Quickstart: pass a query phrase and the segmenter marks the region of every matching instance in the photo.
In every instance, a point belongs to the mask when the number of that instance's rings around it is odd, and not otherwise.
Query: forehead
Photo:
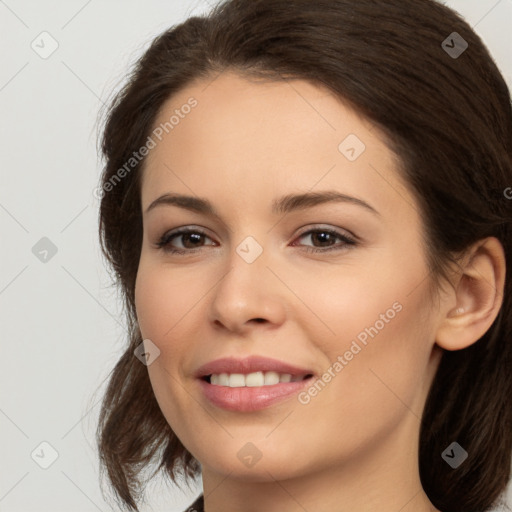
[[[397,173],[397,158],[382,140],[376,127],[324,88],[303,80],[269,81],[244,78],[232,72],[225,72],[218,76],[195,82],[180,91],[164,103],[154,123],[153,131],[160,129],[161,138],[148,155],[142,181],[143,208],[158,194],[175,190],[184,193],[221,198],[229,191],[248,200],[268,198],[270,189],[279,195],[295,191],[334,189],[360,196],[397,214],[410,207],[414,200]]]

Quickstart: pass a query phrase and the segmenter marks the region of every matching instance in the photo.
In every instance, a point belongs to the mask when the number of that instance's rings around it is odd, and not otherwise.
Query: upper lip
[[[213,374],[227,373],[232,374],[234,373],[245,374],[261,371],[261,372],[272,371],[279,373],[291,374],[293,376],[302,376],[310,374],[313,375],[311,370],[301,368],[282,361],[261,356],[254,355],[245,358],[225,357],[207,363],[198,368],[195,375],[198,379]]]

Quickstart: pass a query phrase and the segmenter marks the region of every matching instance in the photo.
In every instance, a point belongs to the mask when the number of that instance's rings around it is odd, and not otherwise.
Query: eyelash
[[[173,239],[185,234],[199,234],[204,236],[210,238],[206,233],[198,229],[185,228],[178,231],[164,234],[156,244],[158,248],[173,254],[187,254],[194,253],[203,248],[181,249],[171,248],[170,243]],[[332,247],[318,248],[305,246],[305,251],[313,253],[325,253],[331,251],[341,250],[347,246],[356,246],[357,244],[356,240],[349,236],[334,230],[325,228],[314,228],[299,235],[299,239],[307,235],[314,233],[326,233],[342,240],[345,245]]]

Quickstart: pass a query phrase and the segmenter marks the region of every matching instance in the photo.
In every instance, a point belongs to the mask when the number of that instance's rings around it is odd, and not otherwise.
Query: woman
[[[190,479],[202,475],[203,493],[189,510],[299,511],[485,511],[497,505],[510,477],[512,442],[512,356],[511,259],[512,114],[509,90],[483,43],[463,19],[447,7],[430,0],[226,0],[205,17],[193,17],[161,34],[144,54],[107,114],[102,147],[106,163],[102,178],[100,233],[103,247],[125,297],[130,340],[110,379],[97,430],[101,461],[122,506],[137,511],[144,484],[141,471],[154,461],[174,483],[181,473]]]

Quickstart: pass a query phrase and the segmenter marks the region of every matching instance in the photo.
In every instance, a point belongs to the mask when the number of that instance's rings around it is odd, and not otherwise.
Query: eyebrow
[[[322,191],[297,194],[292,194],[286,195],[273,201],[271,209],[272,213],[276,215],[281,215],[296,211],[304,210],[319,205],[327,203],[344,203],[357,205],[364,208],[376,215],[380,217],[380,214],[374,207],[362,200],[345,194],[333,191]],[[203,198],[172,193],[161,195],[150,204],[146,210],[146,214],[158,206],[171,205],[186,209],[194,212],[220,218],[219,213],[208,200]]]

